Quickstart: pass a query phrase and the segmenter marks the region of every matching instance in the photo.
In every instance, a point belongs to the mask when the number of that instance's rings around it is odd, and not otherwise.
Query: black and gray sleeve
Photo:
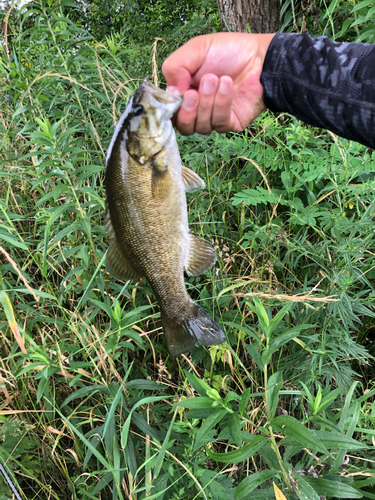
[[[343,137],[357,141],[371,148],[375,148],[375,45],[356,43],[340,43],[325,37],[312,38],[307,34],[287,34],[279,33],[273,38],[265,58],[261,80],[264,90],[264,100],[267,107],[273,111],[287,112],[311,125],[327,129]]]

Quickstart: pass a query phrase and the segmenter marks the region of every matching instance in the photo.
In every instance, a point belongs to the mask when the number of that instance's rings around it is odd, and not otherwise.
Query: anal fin
[[[205,187],[205,183],[195,172],[188,168],[183,166],[182,169],[182,176],[185,189],[186,192],[191,192],[202,189]]]
[[[198,237],[191,233],[189,235],[189,250],[188,261],[185,267],[186,273],[190,276],[197,276],[201,274],[208,269],[213,266],[216,260],[216,254],[214,248],[210,244]]]

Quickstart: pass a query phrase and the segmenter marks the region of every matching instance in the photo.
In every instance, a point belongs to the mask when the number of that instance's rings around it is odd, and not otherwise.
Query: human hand
[[[274,34],[220,33],[198,36],[192,39],[169,56],[162,65],[162,70],[167,82],[168,90],[175,93],[184,94],[184,100],[176,118],[176,127],[183,135],[190,135],[196,132],[203,134],[209,134],[213,129],[219,132],[238,131],[242,130],[265,109],[263,98],[263,87],[260,81],[260,77],[266,52]]]

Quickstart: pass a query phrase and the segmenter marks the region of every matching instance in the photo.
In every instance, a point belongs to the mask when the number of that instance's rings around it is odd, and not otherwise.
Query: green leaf
[[[260,322],[263,323],[264,327],[268,327],[270,325],[270,321],[266,310],[261,300],[255,297],[254,299],[253,297],[254,307],[255,305],[254,311],[257,315]]]
[[[226,409],[219,409],[215,411],[215,412],[208,416],[202,424],[196,436],[194,446],[194,450],[202,445],[204,441],[204,437],[212,430],[214,426],[224,418],[228,413]]]
[[[251,394],[250,388],[247,388],[242,394],[239,401],[239,412],[241,416],[245,416],[245,415],[250,398],[250,394]]]
[[[149,397],[143,398],[134,405],[131,410],[123,426],[123,428],[121,432],[121,444],[123,448],[125,448],[128,442],[128,437],[131,420],[132,414],[137,407],[150,403],[156,402],[166,398],[173,397],[171,396],[157,396],[155,397]]]
[[[113,479],[113,473],[111,472],[107,472],[107,473],[103,475],[99,481],[97,483],[92,493],[93,497],[91,498],[96,498],[95,494],[96,495],[103,489],[110,484],[110,483]]]
[[[315,399],[313,395],[305,384],[304,382],[300,381],[300,384],[303,386],[305,395],[308,398],[311,408],[314,408]]]
[[[275,451],[271,445],[270,441],[267,441],[260,451],[260,455],[268,467],[268,468],[273,469],[271,468],[278,469],[279,467],[279,463]]]
[[[0,230],[0,241],[1,239],[7,242],[12,246],[26,250],[29,248],[23,242],[16,239],[8,233],[7,233],[4,231]]]
[[[248,344],[246,345],[246,349],[251,357],[255,362],[258,367],[261,371],[264,371],[264,364],[262,358],[262,357],[259,352],[259,347],[254,343],[252,344]]]
[[[125,462],[130,470],[130,471],[135,478],[137,474],[137,469],[136,452],[134,448],[134,445],[133,440],[131,435],[127,436],[126,445],[124,451],[125,458]]]
[[[141,390],[165,390],[166,386],[150,380],[136,379],[128,382],[126,382],[126,389],[135,388]]]
[[[214,401],[211,398],[207,397],[196,397],[194,398],[188,398],[187,400],[183,400],[176,403],[173,403],[173,407],[174,406],[185,408],[191,408],[195,409],[200,408],[205,408],[212,407]]]
[[[267,438],[261,435],[257,435],[252,442],[237,450],[232,451],[225,453],[217,453],[210,451],[207,447],[206,450],[207,454],[215,461],[230,464],[243,462],[252,456],[260,450],[264,446],[264,442]]]
[[[39,362],[35,362],[28,365],[22,369],[17,374],[18,377],[21,377],[22,375],[31,371],[37,367],[40,366],[41,363]],[[1,299],[1,294],[0,297]]]
[[[132,414],[132,420],[137,427],[146,435],[148,435],[154,440],[157,442],[161,442],[166,432],[162,432],[155,429],[148,424],[147,423],[143,416],[141,415],[136,411],[135,410]]]
[[[359,404],[358,403],[355,411],[350,422],[348,429],[345,435],[347,438],[351,438],[353,435],[356,426],[360,416],[361,408]],[[339,450],[333,463],[331,469],[331,473],[337,473],[344,459],[346,453],[346,449],[341,449],[343,450]]]
[[[113,421],[115,411],[120,399],[123,390],[122,385],[119,385],[119,387],[114,399],[111,405],[105,421],[105,425],[103,431],[102,437],[104,438],[106,435],[109,426]]]
[[[321,413],[330,406],[331,403],[342,393],[343,389],[342,387],[338,387],[324,396],[320,403],[319,407],[318,407],[316,412]],[[313,400],[312,408],[315,408],[316,404],[317,403]]]
[[[107,394],[109,395],[109,391],[108,390],[105,386],[101,385],[94,385],[92,386],[84,387],[75,391],[69,396],[65,399],[61,406],[61,408],[62,408],[67,405],[72,401],[75,399],[82,398],[94,392],[98,391],[102,391]]]
[[[374,0],[363,0],[355,5],[353,9],[352,8],[351,13],[353,13],[359,10],[369,7],[373,6],[374,2]]]
[[[333,449],[347,449],[352,451],[369,449],[367,445],[352,438],[345,434],[342,434],[338,432],[328,431],[315,431],[318,438],[327,448]]]
[[[197,377],[196,375],[184,370],[184,373],[190,384],[194,389],[196,392],[202,396],[206,396],[207,394],[206,390],[210,390],[210,386],[205,382]]]
[[[228,426],[230,435],[234,443],[239,447],[240,447],[242,443],[241,426],[239,417],[238,413],[234,412],[231,416],[228,422]]]
[[[272,326],[272,331],[274,331],[276,327],[280,324],[284,317],[290,310],[294,305],[294,303],[292,302],[288,302],[288,303],[284,305],[280,311],[274,316],[270,322],[270,326]]]
[[[302,330],[310,328],[316,328],[316,325],[308,324],[303,324],[295,327],[284,332],[280,335],[273,341],[270,344],[269,348],[275,351],[280,347],[290,340],[296,337],[296,333],[297,333]]]
[[[157,457],[157,458],[154,469],[153,476],[154,474],[154,480],[159,475],[164,460],[165,454],[170,438],[171,433],[173,426],[177,413],[177,408],[173,416],[166,435],[163,442],[162,446]]]
[[[22,288],[14,287],[16,288],[12,288],[12,290],[7,290],[9,291],[7,292],[12,291],[19,293],[32,294],[33,291],[33,293],[37,296],[38,296],[42,298],[50,299],[55,301],[58,299],[52,295],[46,292],[41,291],[34,288],[31,288],[32,292],[30,290],[26,288]]]
[[[275,475],[279,473],[279,471],[275,469],[271,469],[257,472],[250,475],[241,481],[241,482],[236,488],[234,496],[235,500],[250,500],[253,498],[251,492],[267,480],[274,479]]]
[[[261,343],[261,341],[260,337],[257,332],[253,329],[234,323],[229,322],[225,322],[223,323],[227,326],[230,326],[240,331],[242,331],[257,340],[258,343]]]
[[[37,394],[37,403],[39,403],[43,395],[43,394],[48,382],[48,378],[44,377],[42,377],[38,385]]]
[[[353,500],[359,498],[363,498],[363,494],[356,489],[342,482],[329,480],[320,478],[312,478],[308,476],[304,476],[303,478],[316,492],[320,496],[335,497],[339,499],[343,498]]]
[[[248,500],[275,500],[275,495],[274,488],[273,486],[270,488],[265,488],[253,490]],[[285,493],[287,500],[295,500],[293,497],[289,496]]]
[[[297,485],[295,488],[297,494],[299,499],[302,500],[320,500],[320,497],[311,485],[310,483],[304,480],[304,476],[300,476],[300,475],[293,471],[293,476]]]
[[[218,473],[218,471],[213,471],[206,468],[203,473],[199,478],[200,483],[206,492],[206,487],[211,494],[209,497],[210,499],[215,500],[233,500],[234,491],[233,484],[233,478],[227,476],[223,474]],[[197,473],[202,472],[197,468],[193,471]],[[201,499],[203,500],[203,496],[200,495]]]
[[[314,450],[317,450],[327,455],[330,455],[328,451],[320,440],[316,436],[314,432],[306,427],[294,417],[287,415],[281,415],[273,419],[271,423],[272,427],[278,426],[285,435],[293,438],[300,443],[304,445],[304,447],[309,447]]]
[[[83,226],[80,224],[74,223],[64,228],[59,231],[50,244],[50,246],[52,246],[56,243],[72,233],[76,231],[83,232]]]
[[[278,406],[279,398],[279,393],[282,387],[283,381],[281,372],[276,372],[268,379],[267,388],[267,395],[269,411],[269,418],[272,420],[274,417]]]
[[[102,454],[97,451],[96,449],[86,438],[68,419],[63,416],[61,412],[57,409],[55,409],[56,411],[60,416],[60,417],[67,425],[75,433],[91,452],[99,461],[105,468],[107,470],[111,470],[111,466],[109,464],[105,459]],[[52,406],[52,403],[46,399]]]
[[[353,397],[355,389],[359,382],[355,381],[354,381],[351,386],[347,394],[345,399],[345,403],[343,409],[341,413],[340,418],[338,425],[338,430],[342,432],[344,431],[344,427],[349,414],[349,410],[351,401]]]
[[[101,310],[107,313],[109,317],[111,317],[112,311],[110,305],[102,301],[94,299],[95,298],[90,298],[90,302],[91,302],[95,305]],[[87,288],[86,289],[87,291]]]
[[[33,107],[29,105],[23,105],[16,109],[16,110],[13,114],[13,118],[17,116],[33,109]]]
[[[261,357],[264,368],[264,370],[269,363],[271,359],[273,354],[274,354],[275,350],[267,349],[265,349],[262,353]]]

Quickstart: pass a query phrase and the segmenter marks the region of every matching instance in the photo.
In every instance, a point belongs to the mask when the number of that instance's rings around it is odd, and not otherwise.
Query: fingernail
[[[186,94],[184,97],[183,106],[185,109],[189,111],[194,109],[195,108],[197,103],[197,97],[191,94]]]
[[[227,94],[230,88],[230,83],[228,80],[224,79],[223,78],[220,82],[219,89],[219,93],[223,94]]]
[[[180,93],[178,89],[178,87],[174,86],[168,86],[167,89],[168,92],[171,93],[175,94],[180,95]]]
[[[203,93],[207,94],[211,94],[213,92],[215,85],[215,81],[211,78],[205,78],[202,83],[202,89]]]

